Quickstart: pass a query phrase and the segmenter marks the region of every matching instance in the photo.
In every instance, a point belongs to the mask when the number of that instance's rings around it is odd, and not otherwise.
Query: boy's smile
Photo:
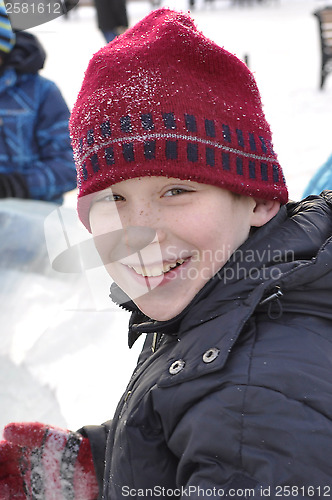
[[[167,320],[179,314],[191,301],[197,293],[223,266],[233,252],[247,239],[254,216],[256,203],[253,198],[238,196],[218,187],[186,180],[159,176],[128,179],[96,193],[90,211],[90,222],[97,249],[110,276],[132,299],[147,316],[157,320]]]
[[[128,265],[128,267],[132,268],[136,273],[145,277],[154,277],[161,276],[167,273],[171,270],[181,265],[188,261],[180,258],[173,262],[164,262],[160,264],[151,264],[151,266],[143,264],[143,265]]]

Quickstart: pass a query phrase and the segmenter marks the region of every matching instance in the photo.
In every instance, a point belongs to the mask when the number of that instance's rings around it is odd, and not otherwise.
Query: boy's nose
[[[143,199],[141,200],[135,200],[131,202],[130,210],[122,216],[120,212],[121,225],[123,229],[128,232],[128,240],[129,244],[137,238],[138,242],[142,237],[144,241],[146,233],[147,235],[151,229],[158,235],[158,239],[163,239],[165,220],[164,222],[160,208],[152,202]],[[136,231],[131,230],[136,227]],[[138,235],[141,231],[142,236]]]
[[[130,210],[125,214],[123,222],[123,226],[144,226],[155,227],[158,222],[158,218],[160,221],[160,216],[158,208],[150,201],[148,201],[140,197],[132,200],[130,204]]]
[[[150,227],[146,226],[130,226],[125,228],[124,227],[122,241],[120,245],[118,245],[121,254],[122,251],[120,247],[122,246],[127,252],[134,253],[139,251],[146,247],[153,242],[156,236],[156,230]]]
[[[138,252],[152,243],[156,236],[156,231],[150,227],[142,226],[130,226],[117,230],[113,231],[94,237],[94,243],[105,265],[125,258]]]

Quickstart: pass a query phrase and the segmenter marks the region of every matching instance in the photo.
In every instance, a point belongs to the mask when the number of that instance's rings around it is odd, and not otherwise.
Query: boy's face
[[[223,266],[232,254],[247,238],[250,230],[255,203],[254,199],[249,197],[236,196],[226,190],[213,186],[190,181],[164,177],[144,177],[122,181],[96,194],[90,210],[90,224],[97,249],[110,276],[132,299],[142,312],[151,318],[162,321],[175,317],[188,305],[197,293]]]

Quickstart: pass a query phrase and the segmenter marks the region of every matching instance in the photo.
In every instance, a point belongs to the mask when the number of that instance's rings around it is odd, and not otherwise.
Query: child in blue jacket
[[[0,42],[0,78],[0,198],[22,198],[49,201],[61,203],[64,193],[76,188],[76,175],[68,128],[69,110],[56,84],[37,73],[43,67],[46,55],[44,50],[34,35],[23,31],[13,33],[7,17],[4,5],[0,5]]]

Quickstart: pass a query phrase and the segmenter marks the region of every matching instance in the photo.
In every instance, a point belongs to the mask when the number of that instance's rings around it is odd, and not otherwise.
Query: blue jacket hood
[[[23,31],[16,31],[16,43],[13,49],[7,58],[5,62],[4,68],[13,68],[19,73],[37,73],[44,65],[46,57],[46,52],[36,37],[30,33]]]

